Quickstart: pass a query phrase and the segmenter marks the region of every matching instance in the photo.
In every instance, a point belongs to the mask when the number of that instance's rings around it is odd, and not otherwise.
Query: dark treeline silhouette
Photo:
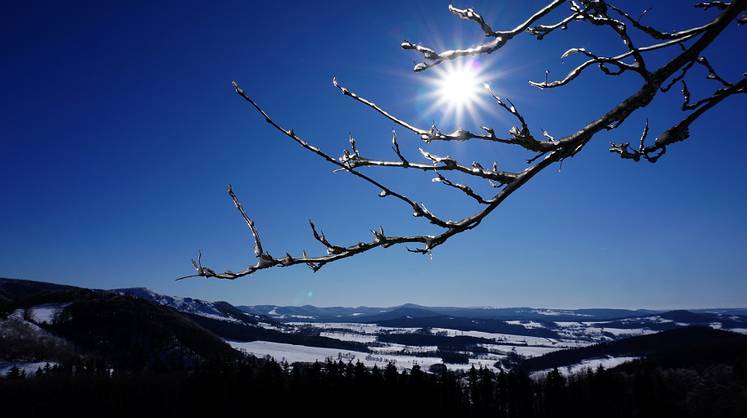
[[[5,417],[167,417],[214,416],[251,417],[266,413],[275,416],[394,416],[539,418],[550,417],[720,417],[747,417],[747,361],[743,358],[730,364],[717,364],[688,368],[664,368],[652,361],[639,361],[625,368],[589,370],[567,378],[555,369],[542,378],[531,378],[523,371],[495,372],[488,369],[474,369],[464,372],[447,371],[441,364],[426,372],[417,367],[401,373],[391,364],[384,368],[366,368],[360,363],[334,362],[290,365],[269,360],[248,357],[237,361],[203,364],[194,370],[140,371],[113,370],[103,363],[79,361],[46,368],[28,376],[15,369],[0,381],[0,404]]]

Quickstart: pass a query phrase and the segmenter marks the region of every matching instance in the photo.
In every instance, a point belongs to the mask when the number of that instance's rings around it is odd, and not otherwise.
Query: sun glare
[[[478,110],[487,108],[484,92],[484,85],[489,81],[483,72],[484,68],[478,60],[464,60],[466,61],[447,62],[433,69],[433,78],[428,81],[434,88],[423,98],[429,104],[427,113],[438,113],[440,121],[452,122],[460,125],[466,122],[465,117],[469,118],[470,122],[478,122],[479,117]]]
[[[480,84],[476,72],[471,68],[466,66],[461,68],[453,68],[444,72],[440,80],[440,85],[439,94],[445,102],[452,103],[457,106],[468,106],[477,98],[478,90]]]

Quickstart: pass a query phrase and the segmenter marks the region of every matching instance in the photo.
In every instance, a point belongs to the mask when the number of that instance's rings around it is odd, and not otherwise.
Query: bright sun
[[[453,122],[460,125],[466,122],[465,117],[476,123],[479,116],[477,111],[488,107],[483,94],[485,84],[489,81],[484,73],[484,68],[478,60],[465,60],[447,62],[433,69],[433,78],[428,81],[434,88],[423,99],[429,104],[428,113],[439,113],[439,120],[445,122]]]
[[[478,75],[474,70],[468,66],[464,66],[460,68],[451,68],[446,70],[442,75],[439,81],[440,85],[439,94],[445,102],[452,103],[457,106],[468,106],[477,98],[478,90],[480,85]]]

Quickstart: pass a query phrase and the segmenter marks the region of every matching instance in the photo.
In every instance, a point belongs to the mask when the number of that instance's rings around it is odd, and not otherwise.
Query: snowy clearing
[[[416,327],[410,328],[388,327],[379,326],[375,324],[361,323],[330,322],[324,323],[315,323],[311,324],[306,322],[289,322],[286,324],[301,327],[310,327],[324,329],[349,330],[361,334],[401,333],[411,333],[421,329]]]
[[[369,347],[370,350],[379,353],[397,353],[403,351],[413,353],[434,353],[439,350],[437,346],[414,346],[392,343],[386,343],[382,346],[373,346]]]
[[[367,353],[354,351],[296,345],[263,341],[245,342],[238,342],[228,341],[231,346],[241,351],[260,357],[270,356],[277,361],[285,361],[289,363],[304,362],[312,363],[316,361],[324,362],[328,359],[335,361],[341,360],[345,362],[360,362],[369,367],[377,366],[381,368],[392,362],[398,370],[410,369],[416,364],[426,371],[434,364],[443,364],[440,357],[422,357],[402,355],[393,355],[381,353]],[[450,369],[458,369],[467,370],[473,366],[477,368],[482,367],[492,367],[496,360],[490,357],[486,358],[470,359],[468,364],[445,364]]]
[[[544,325],[540,323],[535,321],[519,320],[511,320],[509,321],[504,321],[508,324],[513,325],[518,325],[528,329],[539,328],[545,328],[545,326]]]
[[[469,336],[490,339],[501,343],[521,345],[539,346],[561,348],[582,347],[590,344],[590,342],[573,340],[560,340],[552,338],[538,337],[498,333],[493,333],[478,331],[466,331],[443,328],[432,328],[433,333],[443,333],[448,336]]]
[[[514,353],[524,357],[535,357],[539,356],[562,349],[562,347],[549,347],[527,346],[504,345],[500,344],[477,344],[480,346],[488,349],[492,353],[497,353],[507,355],[510,353]]]
[[[51,324],[57,316],[65,307],[69,305],[68,303],[64,304],[57,303],[53,304],[48,304],[38,305],[33,307],[29,309],[29,316],[30,320],[38,324]]]
[[[335,339],[343,341],[348,341],[364,343],[371,343],[377,341],[377,336],[370,334],[363,334],[348,332],[321,332],[319,335],[322,337],[326,337]]]
[[[624,329],[612,328],[601,328],[602,332],[610,333],[616,336],[629,336],[644,335],[653,334],[657,332],[649,329],[643,328]]]
[[[626,356],[616,357],[609,356],[605,358],[588,359],[576,364],[558,368],[558,371],[565,376],[567,376],[581,372],[582,372],[588,369],[596,370],[600,365],[606,369],[614,368],[624,363],[636,360],[639,358],[637,357]],[[535,372],[530,375],[533,378],[543,377],[552,370],[548,369]]]

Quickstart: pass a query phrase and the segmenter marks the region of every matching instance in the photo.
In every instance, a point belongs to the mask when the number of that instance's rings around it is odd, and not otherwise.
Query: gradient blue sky
[[[20,2],[5,5],[1,25],[3,110],[0,114],[0,275],[101,288],[145,286],[164,293],[249,304],[388,305],[411,302],[431,305],[666,308],[747,306],[747,256],[745,138],[735,121],[743,126],[747,101],[739,96],[699,120],[687,142],[674,146],[657,165],[623,161],[607,152],[608,141],[636,140],[646,116],[656,134],[680,118],[678,91],[659,97],[650,108],[636,113],[618,130],[600,135],[578,156],[540,174],[473,231],[453,238],[427,259],[395,246],[327,266],[316,274],[301,266],[267,271],[231,283],[196,279],[176,282],[174,278],[191,272],[190,260],[201,248],[206,265],[237,270],[253,260],[250,237],[224,190],[231,182],[260,229],[270,253],[322,251],[309,234],[307,219],[312,217],[331,239],[345,243],[369,238],[369,229],[381,225],[390,233],[431,231],[396,200],[378,198],[374,189],[345,174],[331,174],[331,167],[272,130],[231,91],[230,80],[237,79],[274,117],[314,143],[338,156],[352,131],[366,156],[392,158],[389,146],[391,123],[338,93],[329,82],[334,74],[347,86],[424,127],[436,119],[444,130],[454,127],[450,116],[428,111],[428,76],[410,72],[416,56],[397,47],[403,39],[450,47],[465,46],[482,39],[478,28],[447,13],[447,2],[273,2],[190,3],[182,2]],[[496,90],[516,102],[538,135],[543,127],[558,137],[572,132],[638,88],[636,76],[609,78],[590,70],[569,88],[542,92],[527,85],[527,79],[542,79],[545,68],[558,77],[580,58],[558,59],[563,50],[578,45],[606,54],[620,51],[619,41],[603,29],[577,26],[539,42],[524,36],[481,62]],[[399,172],[380,174],[438,212],[455,217],[475,208],[458,193],[430,182],[430,175],[408,177]],[[430,150],[489,165],[494,159],[507,169],[523,168],[524,153],[500,144],[450,144],[430,146]],[[744,28],[731,27],[706,55],[727,77],[735,78],[747,67]],[[712,14],[686,7],[683,1],[657,2],[647,21],[668,30],[708,20]],[[513,26],[541,2],[470,2],[499,28]],[[477,118],[502,133],[514,122],[499,111],[484,111]],[[695,94],[706,93],[716,86],[696,70],[691,85]],[[400,147],[416,160],[418,139],[400,130]],[[626,2],[634,12],[652,3]]]

